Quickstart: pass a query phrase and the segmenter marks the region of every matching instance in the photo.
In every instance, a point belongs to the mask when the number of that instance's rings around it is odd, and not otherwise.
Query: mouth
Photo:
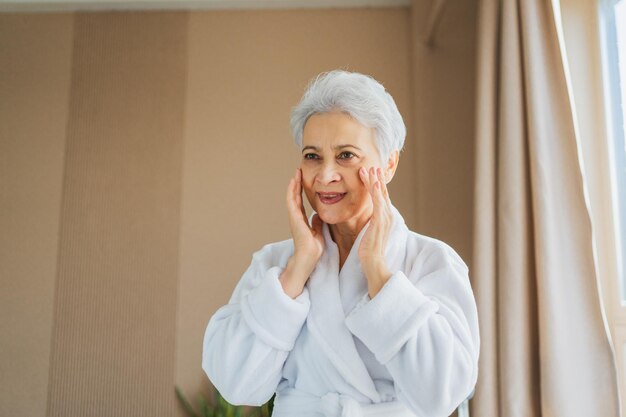
[[[342,200],[347,193],[325,193],[320,192],[316,193],[320,201],[324,204],[334,204]]]

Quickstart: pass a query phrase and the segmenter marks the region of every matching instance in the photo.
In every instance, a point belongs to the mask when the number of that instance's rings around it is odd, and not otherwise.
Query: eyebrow
[[[346,144],[342,144],[335,146],[333,149],[337,150],[347,148],[349,147],[354,148],[360,151],[362,151],[360,148],[354,145]],[[311,149],[319,152],[319,148],[315,146],[308,145],[303,148],[302,151],[303,152],[308,149]]]

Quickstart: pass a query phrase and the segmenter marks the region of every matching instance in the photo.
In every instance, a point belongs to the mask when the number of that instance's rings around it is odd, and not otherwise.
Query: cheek
[[[363,193],[367,192],[367,190],[365,184],[362,180],[360,175],[359,172],[360,167],[357,167],[352,174],[350,184],[351,182],[351,187],[355,191],[359,193]]]
[[[358,169],[354,172],[354,176],[351,176],[348,186],[348,190],[351,192],[352,196],[354,202],[360,205],[364,202],[369,198],[369,194],[367,189],[365,185],[361,179],[358,173]]]
[[[310,170],[305,169],[301,167],[302,175],[302,185],[303,189],[307,195],[310,195],[312,188],[313,181],[314,175]]]

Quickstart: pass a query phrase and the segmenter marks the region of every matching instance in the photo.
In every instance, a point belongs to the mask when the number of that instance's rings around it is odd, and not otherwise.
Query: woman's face
[[[312,207],[326,224],[348,223],[346,224],[360,223],[370,217],[373,205],[368,191],[358,175],[359,168],[381,167],[380,155],[374,141],[375,137],[374,129],[366,128],[346,113],[335,111],[336,112],[314,114],[307,120],[303,132],[303,143],[301,165],[303,189]]]

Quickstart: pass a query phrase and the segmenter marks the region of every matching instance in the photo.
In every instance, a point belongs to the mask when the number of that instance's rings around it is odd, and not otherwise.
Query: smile
[[[348,193],[317,193],[317,195],[320,201],[324,204],[334,204],[338,202],[343,199],[343,197]]]

